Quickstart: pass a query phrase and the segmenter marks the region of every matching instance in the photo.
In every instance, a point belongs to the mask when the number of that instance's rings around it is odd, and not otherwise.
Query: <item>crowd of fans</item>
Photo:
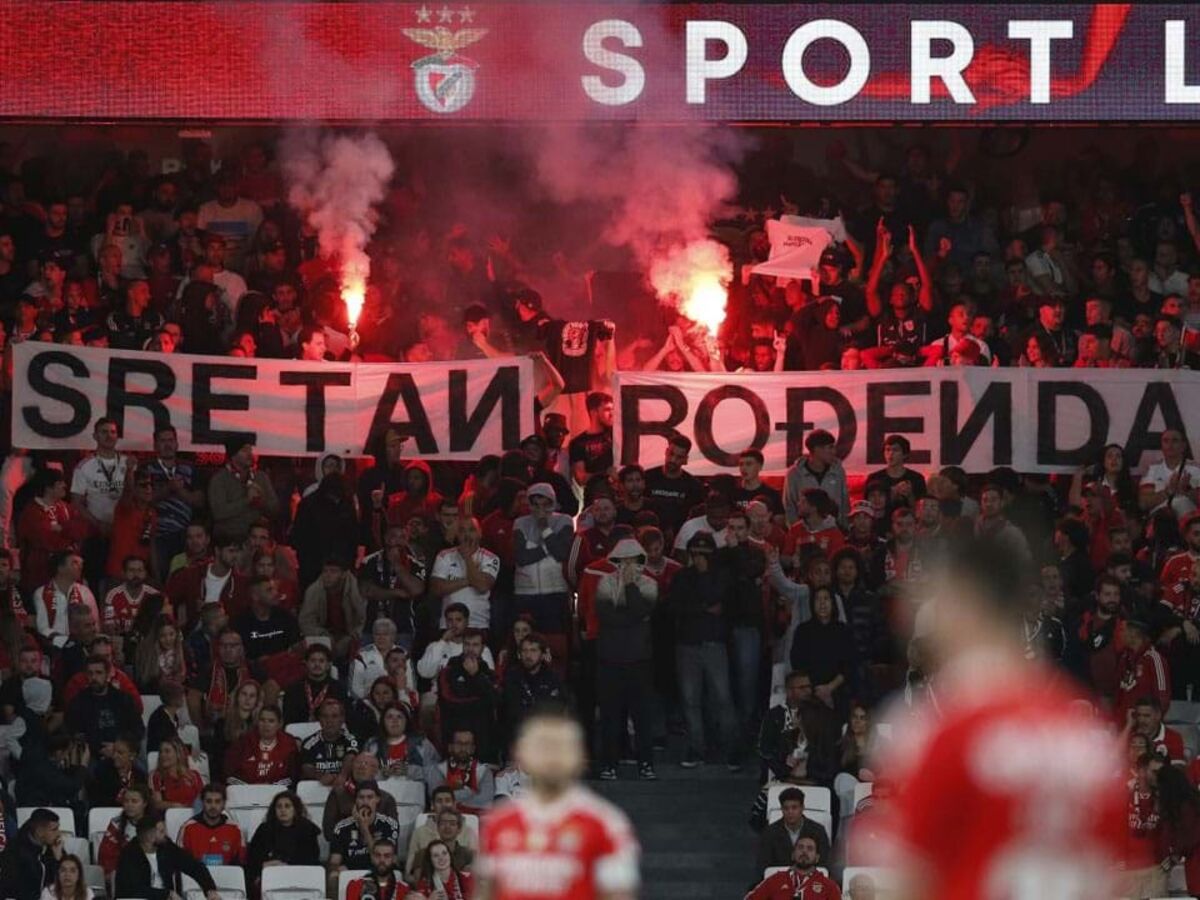
[[[1200,475],[1183,434],[1168,430],[1147,469],[1115,445],[1074,477],[912,470],[903,436],[885,440],[886,467],[857,484],[839,464],[834,435],[815,430],[781,484],[762,480],[762,454],[743,452],[737,474],[703,480],[687,472],[690,442],[673,438],[659,467],[614,467],[609,377],[615,367],[775,370],[952,365],[1196,368],[1200,311],[1199,232],[1189,193],[1152,166],[1087,169],[1061,193],[1017,194],[976,213],[966,176],[914,146],[897,174],[870,170],[832,152],[828,165],[870,197],[817,198],[794,211],[844,217],[849,235],[822,255],[817,280],[778,285],[748,272],[767,252],[761,211],[746,210],[731,249],[738,262],[726,324],[713,350],[681,319],[657,334],[624,335],[584,312],[591,281],[460,226],[439,235],[386,220],[372,249],[372,281],[357,335],[351,336],[330,263],[318,257],[315,232],[286,209],[268,151],[256,143],[214,169],[208,144],[189,143],[181,172],[151,177],[146,154],[134,152],[87,189],[7,171],[0,194],[0,316],[8,345],[27,339],[170,353],[414,361],[534,353],[544,416],[519,449],[466,466],[416,460],[401,433],[388,430],[370,461],[257,459],[252,445],[233,440],[223,456],[182,454],[173,428],[158,429],[151,454],[125,453],[116,421],[98,419],[91,454],[10,451],[0,469],[0,832],[6,889],[21,900],[79,898],[89,850],[68,851],[63,834],[87,836],[114,897],[168,897],[186,875],[211,895],[216,886],[205,865],[242,864],[253,893],[270,866],[324,861],[333,898],[342,872],[364,871],[351,896],[470,897],[479,815],[524,788],[508,747],[524,716],[544,703],[570,706],[588,729],[596,779],[656,779],[671,735],[683,735],[679,766],[759,767],[764,791],[747,802],[761,842],[753,898],[795,897],[810,883],[839,895],[822,871],[859,861],[872,833],[859,808],[885,805],[889,787],[870,761],[887,733],[875,720],[884,700],[937,702],[937,663],[922,646],[921,583],[957,534],[985,535],[1037,573],[1024,605],[1028,657],[1052,661],[1087,685],[1130,747],[1129,859],[1149,897],[1173,862],[1184,861],[1192,891],[1200,893],[1200,764],[1164,719],[1172,700],[1191,701],[1200,675]],[[92,836],[90,811],[110,807],[112,820]],[[817,809],[805,788],[825,788],[833,801]],[[853,900],[873,896],[860,875]],[[38,808],[18,829],[16,809]]]

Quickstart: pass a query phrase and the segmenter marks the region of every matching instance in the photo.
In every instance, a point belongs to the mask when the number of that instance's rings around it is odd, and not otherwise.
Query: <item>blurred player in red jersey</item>
[[[897,796],[886,812],[890,863],[900,870],[903,897],[925,900],[1095,900],[1120,896],[1113,865],[1121,858],[1126,838],[1126,791],[1119,777],[1123,767],[1116,740],[1098,717],[1045,666],[1024,659],[1020,624],[1029,580],[1003,548],[971,540],[952,550],[942,575],[929,585],[930,623],[929,648],[936,662],[937,710],[925,708],[897,727],[892,756],[880,769],[897,780]]]
[[[585,765],[582,729],[575,720],[558,712],[537,712],[523,723],[515,748],[516,765],[529,776],[528,794],[493,810],[484,820],[476,875],[481,879],[475,900],[634,900],[637,894],[639,849],[630,824],[621,811],[577,783]]]

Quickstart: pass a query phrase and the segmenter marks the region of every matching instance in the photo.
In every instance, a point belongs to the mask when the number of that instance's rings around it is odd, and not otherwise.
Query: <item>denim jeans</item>
[[[743,729],[748,730],[754,723],[759,706],[759,679],[761,660],[761,632],[757,626],[744,626],[732,628],[730,645],[732,660],[732,674],[737,704],[737,709]]]
[[[705,752],[704,720],[706,704],[708,718],[718,724],[725,754],[731,755],[739,750],[739,725],[734,711],[729,679],[729,660],[726,646],[722,643],[708,642],[697,645],[681,644],[677,646],[676,655],[679,683],[688,735],[688,748],[699,755]]]

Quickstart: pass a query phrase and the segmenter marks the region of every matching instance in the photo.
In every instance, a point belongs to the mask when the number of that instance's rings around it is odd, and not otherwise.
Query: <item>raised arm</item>
[[[914,260],[920,283],[918,302],[921,308],[927,313],[931,312],[933,308],[933,286],[929,271],[922,256],[913,225],[908,225],[908,244]]]
[[[883,302],[879,289],[883,268],[892,251],[890,234],[881,217],[876,225],[876,241],[875,252],[865,289],[868,312],[873,319],[881,316],[883,311]]]

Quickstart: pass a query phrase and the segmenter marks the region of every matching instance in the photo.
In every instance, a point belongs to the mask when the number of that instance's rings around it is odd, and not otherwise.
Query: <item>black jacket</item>
[[[560,678],[548,666],[543,665],[535,675],[530,673],[514,659],[515,665],[509,667],[505,675],[503,690],[504,713],[510,734],[514,734],[524,717],[540,704],[547,702],[565,702],[566,692]]]
[[[38,900],[44,887],[54,883],[57,876],[59,862],[48,848],[44,848],[34,841],[29,823],[25,823],[19,830],[0,858],[0,880],[4,897],[16,900]]]
[[[694,567],[688,566],[678,572],[672,581],[668,594],[668,603],[677,620],[677,643],[684,645],[696,645],[708,642],[725,643],[727,632],[724,610],[732,597],[732,579],[729,570],[712,565],[704,574]],[[714,612],[709,609],[714,606],[719,608]]]
[[[39,755],[23,761],[16,787],[16,798],[18,806],[30,806],[61,807],[70,806],[79,801],[88,777],[87,770],[82,766],[61,767],[45,755]]]
[[[124,692],[110,686],[103,695],[97,695],[89,688],[79,693],[72,701],[67,710],[67,725],[73,732],[85,735],[93,755],[98,755],[101,744],[114,741],[118,736],[127,735],[140,739],[144,734],[145,726],[132,697]]]
[[[115,880],[115,896],[125,898],[145,898],[149,900],[166,900],[171,890],[183,897],[182,874],[189,875],[204,891],[215,890],[215,884],[206,867],[168,838],[157,846],[157,861],[159,873],[166,887],[159,889],[149,887],[151,872],[149,861],[136,838],[122,850],[117,866]]]
[[[293,826],[285,828],[277,824],[271,825],[264,822],[255,832],[248,845],[246,870],[248,884],[260,879],[264,862],[277,861],[289,865],[312,865],[319,857],[318,838],[321,830],[309,819],[298,819]]]
[[[760,871],[770,867],[791,865],[794,846],[783,820],[778,820],[764,829],[760,836],[757,860],[757,867]],[[798,836],[812,838],[815,842],[822,861],[829,859],[830,843],[825,827],[806,817],[801,822]]]

